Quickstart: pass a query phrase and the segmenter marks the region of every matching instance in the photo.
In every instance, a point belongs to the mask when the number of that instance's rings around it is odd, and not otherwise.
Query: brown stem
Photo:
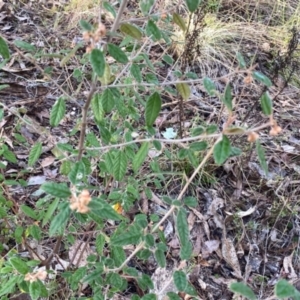
[[[80,136],[79,143],[78,147],[79,151],[77,159],[79,162],[82,157],[84,149],[84,142],[86,133],[87,121],[87,116],[89,107],[94,94],[96,90],[96,80],[94,80],[86,102],[82,110],[82,122]]]

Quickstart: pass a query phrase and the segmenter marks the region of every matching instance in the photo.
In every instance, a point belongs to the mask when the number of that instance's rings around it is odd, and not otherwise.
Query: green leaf
[[[115,80],[115,76],[111,74],[111,72],[110,67],[108,63],[105,63],[104,73],[103,76],[99,77],[98,77],[102,85],[108,85],[114,81]]]
[[[23,50],[30,52],[34,52],[36,51],[36,47],[33,45],[24,41],[19,40],[15,40],[14,43],[17,47]]]
[[[157,92],[155,92],[149,97],[146,104],[145,113],[146,126],[151,127],[155,121],[161,109],[162,102],[160,96]]]
[[[164,268],[166,265],[166,259],[165,254],[161,249],[157,249],[154,254],[155,256],[155,258],[158,264],[161,268]]]
[[[117,221],[121,219],[121,216],[113,209],[114,208],[102,199],[100,198],[95,198],[97,199],[92,199],[92,200],[89,204],[90,211],[96,214],[101,218],[104,220],[113,220]]]
[[[8,161],[12,163],[17,163],[18,161],[14,153],[6,148],[3,153],[4,154],[2,154],[4,158]]]
[[[62,183],[46,182],[41,187],[41,189],[45,191],[47,193],[53,196],[61,198],[67,198],[71,196],[71,194],[70,190],[66,184]]]
[[[150,293],[145,295],[140,299],[143,300],[157,300],[157,298],[156,294]]]
[[[9,88],[11,86],[7,84],[3,84],[1,85],[0,86],[0,91],[6,88]],[[0,110],[2,111],[0,120],[2,120],[4,113],[3,114],[3,109]]]
[[[257,71],[254,71],[252,74],[253,77],[257,80],[262,83],[266,86],[268,87],[272,86],[272,83],[270,79],[265,75]]]
[[[111,89],[105,89],[101,96],[102,107],[106,113],[110,113],[114,107],[115,105],[115,100],[113,92],[112,93]]]
[[[146,26],[146,31],[148,36],[151,36],[154,41],[156,40],[160,40],[161,38],[161,32],[157,26],[154,22],[153,20],[149,20]]]
[[[190,12],[192,12],[196,11],[199,6],[201,2],[201,0],[185,0],[185,1]]]
[[[272,108],[272,100],[267,90],[261,97],[261,107],[264,114],[268,116],[272,114],[273,109]]]
[[[285,280],[279,280],[276,285],[275,288],[275,295],[281,299],[290,297],[294,296],[295,292],[295,287]]]
[[[32,282],[30,282],[29,287],[29,293],[32,300],[37,300],[39,298],[41,290],[40,287],[39,283],[36,281]]]
[[[19,258],[17,257],[12,257],[10,260],[11,265],[15,268],[14,269],[18,271],[19,273],[24,275],[28,273],[29,272],[29,268],[25,262]]]
[[[146,261],[150,256],[152,256],[153,253],[148,249],[143,249],[137,253],[137,257],[142,260]]]
[[[98,49],[93,49],[90,55],[90,60],[93,70],[97,75],[98,77],[102,77],[104,73],[105,67],[105,60],[103,52]]]
[[[123,151],[118,151],[115,157],[113,165],[113,171],[115,179],[115,180],[120,181],[122,180],[127,170],[127,157],[125,152]]]
[[[34,224],[30,226],[29,229],[31,230],[29,230],[32,237],[38,241],[42,240],[41,239],[42,234],[41,229],[40,227]]]
[[[39,219],[38,218],[37,214],[36,213],[33,209],[26,205],[21,205],[20,207],[24,214],[35,220]]]
[[[214,96],[215,94],[216,88],[214,83],[210,78],[206,77],[203,79],[203,83],[205,88],[207,92],[210,96]]]
[[[109,2],[105,1],[103,4],[103,6],[106,10],[112,14],[114,18],[116,17],[116,13],[114,8],[113,7]]]
[[[120,31],[125,34],[130,36],[135,39],[140,40],[142,37],[142,33],[138,27],[137,29],[137,27],[127,23],[124,23],[120,25]]]
[[[144,290],[149,289],[153,289],[154,287],[152,280],[150,276],[145,274],[141,274],[143,275],[139,278],[138,279],[138,283],[140,287]],[[155,298],[145,298],[148,299],[157,299]],[[141,299],[145,299],[144,297]],[[151,295],[153,295],[152,293]]]
[[[191,258],[193,249],[193,246],[191,242],[192,241],[188,241],[188,242],[182,245],[181,244],[180,254],[180,258],[183,260],[189,260]]]
[[[65,115],[66,109],[66,105],[65,100],[63,97],[59,97],[53,106],[50,113],[50,125],[53,127],[59,126],[58,125]]]
[[[224,135],[223,134],[222,140],[217,143],[214,147],[213,152],[214,159],[217,165],[220,165],[224,163],[230,155],[231,151],[231,149],[230,140]]]
[[[85,31],[92,31],[93,29],[92,25],[88,22],[82,19],[82,20],[79,21],[79,24],[81,28]]]
[[[179,291],[185,291],[186,287],[187,287],[188,283],[186,276],[186,274],[182,271],[175,271],[173,275],[173,280],[176,287]]]
[[[178,215],[177,213],[176,220],[176,228],[180,242],[181,245],[188,243],[189,239],[189,233],[187,219],[186,212],[183,208],[179,208]]]
[[[138,244],[142,236],[143,235],[139,232],[133,232],[135,233],[129,232],[125,232],[125,233],[115,236],[111,238],[111,244],[117,246],[123,246],[133,244]]]
[[[246,67],[247,66],[243,56],[240,52],[237,52],[236,56],[238,61],[239,65],[240,68],[245,69]]]
[[[58,231],[62,231],[69,219],[70,213],[71,215],[71,210],[69,206],[69,203],[64,203],[60,208],[58,214],[52,219],[49,230],[49,235],[52,236]]]
[[[190,145],[189,149],[193,151],[202,151],[206,149],[208,145],[207,142],[203,141],[201,142],[194,142]]]
[[[140,3],[140,7],[143,14],[144,15],[148,15],[150,10],[154,3],[154,0],[141,0]]]
[[[100,122],[103,120],[104,116],[104,110],[102,105],[101,96],[99,93],[96,93],[93,98],[91,104],[92,111],[94,115],[95,121]]]
[[[181,30],[185,32],[187,29],[187,27],[184,20],[183,20],[179,14],[175,13],[173,13],[173,19],[174,23],[178,25],[179,26]]]
[[[114,261],[116,267],[118,267],[122,265],[122,264],[126,259],[126,255],[124,250],[123,247],[116,246],[112,246],[111,249],[111,257]]]
[[[13,292],[14,289],[16,284],[20,281],[20,276],[19,276],[13,275],[15,276],[10,276],[8,280],[6,282],[3,278],[3,281],[0,287],[0,297],[4,295],[7,295]],[[3,299],[8,299],[7,297]]]
[[[10,57],[9,49],[5,40],[0,36],[0,55],[5,59],[9,59]]]
[[[224,96],[223,95],[222,100],[225,105],[230,112],[232,112],[232,96],[230,84],[226,84],[228,85],[226,86]]]
[[[118,62],[122,63],[126,63],[128,62],[128,58],[126,54],[117,46],[113,44],[109,43],[108,44],[108,51],[111,56]]]
[[[176,88],[179,93],[184,100],[186,100],[190,97],[191,91],[189,85],[185,83],[178,83],[177,85],[176,83]]]
[[[60,170],[59,171],[61,175],[63,175],[67,176],[71,170],[71,161],[67,160],[66,160],[64,161],[63,161],[60,167]]]
[[[29,154],[28,164],[29,166],[33,166],[35,163],[39,158],[42,152],[42,144],[43,143],[39,142],[35,144],[32,148]]]
[[[78,183],[83,181],[85,177],[86,174],[85,167],[84,163],[81,161],[77,161],[71,168],[71,170],[68,176],[69,179],[71,183],[72,183],[75,185]]]
[[[103,255],[103,251],[105,243],[106,242],[105,239],[104,235],[100,233],[100,234],[97,235],[95,243],[96,249],[98,254],[101,256]]]
[[[139,65],[135,64],[132,64],[130,70],[131,75],[133,76],[138,83],[141,83],[142,81],[142,76]]]
[[[167,300],[181,300],[182,298],[178,296],[179,295],[174,292],[168,292],[167,295],[169,299]]]
[[[256,151],[258,156],[259,162],[262,168],[265,172],[266,176],[268,173],[268,166],[266,161],[265,152],[259,140],[256,140]]]
[[[145,144],[144,142],[138,151],[133,159],[132,163],[133,171],[136,173],[141,166],[143,162],[144,162],[146,157],[148,153],[149,145],[150,144],[146,142]]]
[[[254,293],[251,288],[250,288],[245,284],[241,282],[235,282],[230,285],[230,289],[235,293],[237,293],[245,297],[250,300],[255,300],[256,298],[255,294]]]
[[[153,247],[155,243],[154,236],[151,234],[147,234],[145,237],[145,241],[148,247]]]
[[[183,199],[183,203],[188,206],[191,207],[196,207],[198,204],[198,202],[196,198],[195,197],[187,196],[189,197],[186,197]]]
[[[56,198],[49,206],[47,211],[44,216],[42,224],[42,227],[44,227],[47,223],[53,216],[54,212],[55,211],[57,207],[59,202],[59,198]]]

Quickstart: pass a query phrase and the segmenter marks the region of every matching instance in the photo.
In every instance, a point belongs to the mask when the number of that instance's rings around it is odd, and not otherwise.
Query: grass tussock
[[[274,3],[269,0],[263,1],[253,1],[224,0],[219,2],[218,6],[209,6],[205,8],[207,12],[202,21],[196,43],[198,49],[195,53],[194,57],[194,61],[203,73],[209,76],[216,74],[215,69],[216,66],[224,66],[228,71],[232,70],[237,50],[241,52],[251,61],[260,52],[267,54],[285,53],[292,34],[291,29],[300,27],[300,3],[293,1],[285,1],[279,0]],[[186,34],[179,29],[174,32],[173,40],[176,52],[180,55],[183,53],[186,42]],[[194,32],[195,26],[192,18],[188,33]]]

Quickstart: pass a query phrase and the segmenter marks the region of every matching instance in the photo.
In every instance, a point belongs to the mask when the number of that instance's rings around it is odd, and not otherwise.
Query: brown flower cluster
[[[94,32],[88,31],[83,32],[83,38],[86,43],[88,43],[88,45],[86,48],[86,52],[89,53],[94,49],[96,44],[106,35],[106,28],[104,24],[103,23],[99,23],[97,28]]]
[[[259,135],[255,132],[250,132],[248,135],[248,139],[247,137],[248,142],[249,142],[251,143],[256,141],[259,137]]]
[[[31,283],[37,281],[37,280],[41,280],[41,281],[45,280],[47,276],[47,272],[44,270],[38,270],[37,272],[33,273],[28,273],[26,274],[24,279],[25,281],[29,281]]]
[[[70,206],[71,210],[74,210],[78,212],[79,213],[87,213],[89,210],[88,204],[90,203],[91,199],[91,198],[90,194],[88,190],[83,190],[77,197],[74,193],[72,196],[70,200]]]
[[[274,120],[274,124],[272,125],[270,130],[269,133],[271,136],[275,136],[281,133],[282,132],[282,128],[280,126],[279,127],[275,121]]]

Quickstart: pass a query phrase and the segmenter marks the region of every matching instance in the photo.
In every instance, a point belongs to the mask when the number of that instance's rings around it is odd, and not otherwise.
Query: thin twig
[[[201,140],[205,140],[213,138],[218,138],[223,135],[221,134],[223,133],[216,133],[218,134],[214,134],[206,135],[204,134],[193,137],[189,137],[180,139],[164,139],[150,138],[140,139],[122,143],[111,145],[99,147],[87,147],[86,150],[106,150],[115,148],[119,148],[133,144],[157,141],[166,144],[177,144],[194,141]],[[271,126],[271,122],[267,122],[262,125],[246,130],[243,132],[226,132],[226,135],[247,135],[252,132],[256,132],[269,127]]]

